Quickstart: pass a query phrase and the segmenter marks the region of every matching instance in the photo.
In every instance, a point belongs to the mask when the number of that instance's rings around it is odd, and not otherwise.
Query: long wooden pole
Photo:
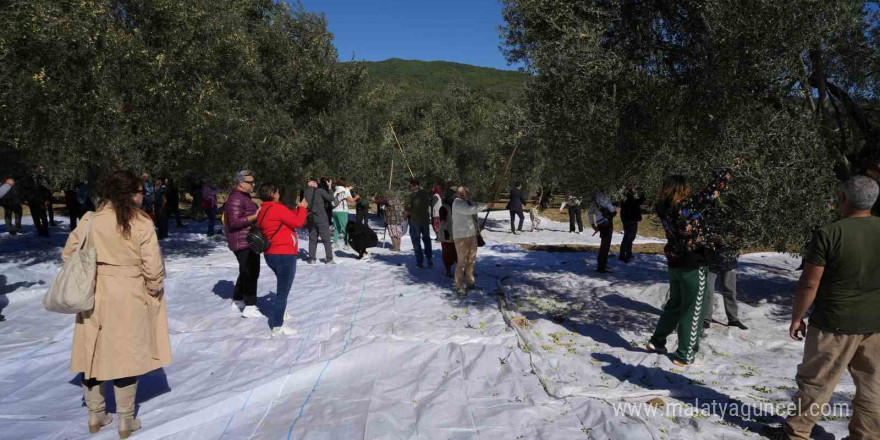
[[[399,148],[400,152],[404,159],[406,165],[410,173],[412,178],[415,179],[415,177],[406,157],[404,151],[400,142],[393,127],[393,123],[389,123],[389,127],[390,127],[394,138]]]
[[[394,161],[393,157],[392,157],[388,188],[389,194],[392,188],[393,177],[394,167]],[[386,216],[384,232],[383,235],[383,249],[385,248],[388,229],[387,218]],[[386,193],[386,202],[388,196]],[[393,154],[393,148],[392,151]],[[386,214],[387,216],[387,211]]]
[[[497,183],[491,203],[497,200],[502,183],[506,180],[510,167],[513,158],[517,150],[519,143],[516,143],[512,152],[508,159],[506,164],[504,173],[501,180]],[[490,213],[490,210],[487,210],[486,215],[483,220],[480,226],[481,230],[484,227]]]
[[[392,158],[391,164],[391,168],[390,172],[388,188],[389,192],[392,188],[392,186],[394,167],[394,159]]]

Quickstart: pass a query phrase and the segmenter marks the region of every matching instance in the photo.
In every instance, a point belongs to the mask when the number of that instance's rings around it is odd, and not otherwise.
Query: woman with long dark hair
[[[283,324],[288,297],[296,274],[296,259],[298,252],[298,240],[296,229],[303,227],[306,221],[308,201],[303,200],[293,211],[280,202],[282,197],[279,185],[267,183],[260,186],[259,195],[263,203],[257,220],[257,224],[264,236],[269,239],[270,245],[264,256],[266,263],[276,276],[277,284],[275,299],[269,319],[269,325],[273,336],[295,335],[297,331]]]
[[[62,256],[66,260],[82,241],[87,239],[87,245],[96,249],[98,262],[94,309],[76,315],[71,362],[71,372],[81,373],[84,397],[89,413],[88,427],[94,434],[113,420],[105,411],[104,382],[113,380],[118,419],[119,438],[127,438],[142,425],[134,418],[137,377],[171,363],[171,353],[163,289],[165,275],[164,264],[153,223],[142,209],[145,192],[142,180],[130,171],[111,172],[98,190],[102,201],[96,212],[87,213],[67,240]]]
[[[706,304],[709,300],[707,285],[709,254],[712,248],[709,239],[711,232],[704,223],[702,213],[711,206],[727,185],[731,177],[729,170],[724,169],[710,185],[696,195],[692,195],[692,191],[684,176],[674,175],[667,178],[657,197],[656,212],[665,230],[667,241],[664,251],[668,262],[669,280],[669,300],[665,305],[656,329],[648,344],[648,350],[666,354],[666,339],[674,330],[678,329],[678,347],[672,362],[679,366],[685,366],[694,362],[698,350]]]

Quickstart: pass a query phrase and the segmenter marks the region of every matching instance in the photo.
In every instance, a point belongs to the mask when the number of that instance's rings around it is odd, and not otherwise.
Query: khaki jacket
[[[71,358],[71,372],[82,372],[87,379],[109,380],[141,375],[171,363],[171,352],[164,295],[152,296],[151,291],[162,291],[165,274],[164,264],[152,221],[141,211],[131,222],[131,238],[126,240],[117,224],[116,215],[112,205],[106,204],[95,213],[87,213],[67,240],[62,256],[65,261],[85,237],[87,220],[91,217],[91,233],[88,246],[97,249],[98,270],[94,310],[77,314]]]

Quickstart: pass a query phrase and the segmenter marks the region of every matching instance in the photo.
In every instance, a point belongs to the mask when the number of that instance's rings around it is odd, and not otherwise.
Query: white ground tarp
[[[242,319],[232,311],[230,298],[237,273],[236,262],[220,236],[208,239],[201,233],[205,223],[171,231],[171,238],[162,244],[169,276],[166,286],[174,363],[142,378],[138,393],[139,415],[145,426],[133,439],[567,439],[754,438],[747,423],[722,419],[716,415],[691,417],[621,414],[611,404],[625,398],[637,402],[653,395],[751,401],[749,395],[778,400],[789,396],[801,345],[784,341],[786,314],[783,298],[790,298],[793,261],[777,255],[749,256],[744,291],[743,319],[754,328],[748,332],[712,328],[703,348],[706,365],[677,373],[666,360],[634,350],[629,343],[646,341],[662,302],[663,264],[658,258],[645,258],[610,277],[598,278],[592,271],[595,254],[526,252],[514,243],[559,244],[598,244],[598,236],[567,234],[568,225],[544,220],[544,231],[514,236],[507,232],[506,211],[491,216],[487,247],[480,250],[477,273],[479,290],[462,299],[452,295],[451,281],[443,276],[439,248],[435,242],[435,269],[416,270],[407,238],[401,254],[378,249],[372,262],[352,260],[352,251],[336,250],[339,266],[307,265],[301,260],[287,307],[296,336],[270,339],[266,319]],[[115,426],[89,437],[77,377],[68,371],[73,317],[44,312],[39,301],[59,267],[64,225],[49,240],[30,234],[10,238],[0,226],[0,306],[7,319],[0,327],[0,439],[116,439]],[[258,305],[264,312],[273,304],[275,276],[262,265]],[[511,329],[498,305],[499,286],[509,306],[507,318],[523,315],[532,321],[529,329]],[[845,421],[822,423],[831,433],[845,432]],[[837,389],[843,399],[849,390],[846,384]]]

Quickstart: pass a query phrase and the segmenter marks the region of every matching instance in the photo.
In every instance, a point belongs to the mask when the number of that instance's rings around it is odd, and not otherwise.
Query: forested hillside
[[[412,94],[434,94],[442,92],[450,83],[459,82],[471,89],[485,92],[493,98],[507,100],[515,97],[521,92],[528,75],[517,71],[507,71],[464,64],[441,61],[423,61],[392,58],[381,62],[361,62],[374,82],[399,87]]]

